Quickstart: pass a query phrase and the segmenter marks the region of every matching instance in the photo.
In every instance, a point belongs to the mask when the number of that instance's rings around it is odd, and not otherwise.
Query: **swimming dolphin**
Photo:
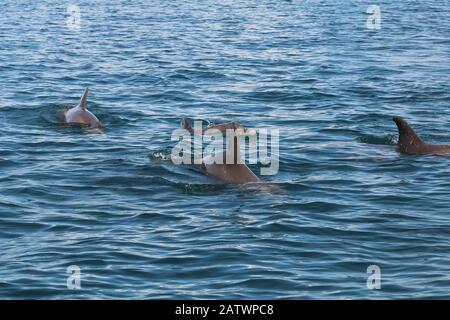
[[[214,130],[218,130],[222,133],[225,133],[227,129],[233,129],[235,134],[231,136],[230,140],[232,139],[235,141],[228,143],[229,149],[224,152],[219,152],[213,156],[209,155],[202,159],[202,168],[205,174],[219,180],[227,183],[238,184],[257,182],[261,181],[248,167],[241,159],[239,135],[245,134],[245,130],[243,126],[238,123],[231,122],[208,127],[201,132],[205,135]],[[183,128],[194,134],[194,130],[186,117],[182,121]],[[232,145],[234,149],[230,149]]]
[[[66,110],[63,114],[64,116],[63,119],[65,123],[72,124],[86,125],[91,128],[102,128],[102,125],[95,115],[90,112],[87,108],[87,104],[88,88],[86,88],[82,96],[78,105]]]
[[[450,154],[450,145],[436,145],[428,144],[422,140],[419,136],[403,118],[399,117],[394,117],[393,120],[396,124],[398,128],[399,134],[397,149],[400,153],[405,154],[413,155],[436,154]]]

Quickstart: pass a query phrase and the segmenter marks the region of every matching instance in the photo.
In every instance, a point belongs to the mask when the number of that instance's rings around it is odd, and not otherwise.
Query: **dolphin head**
[[[223,134],[225,134],[227,130],[233,130],[237,133],[239,132],[243,132],[244,128],[243,126],[238,123],[232,122],[228,123],[227,123],[215,125],[208,127],[203,130],[203,135],[208,135],[212,133],[217,133],[215,132],[219,131]]]
[[[229,122],[231,123],[226,123],[212,126],[205,129],[203,132],[204,135],[208,135],[210,134],[214,135],[219,133],[226,136],[228,143],[228,148],[224,156],[227,158],[225,162],[230,164],[228,157],[232,157],[232,164],[242,164],[240,146],[242,142],[240,138],[241,137],[256,135],[256,131],[253,129],[248,131],[242,124],[235,122]]]
[[[246,129],[244,126],[237,122],[229,122],[231,123],[227,123],[211,126],[205,129],[203,132],[204,135],[208,135],[210,131],[211,132],[218,132],[215,130],[219,130],[222,134],[226,134],[227,130],[234,130],[234,134],[237,136],[246,136],[255,135],[256,131],[253,129]]]
[[[218,133],[226,134],[227,130],[234,130],[235,135],[240,136],[246,136],[255,135],[256,131],[253,129],[247,130],[244,126],[237,122],[231,122],[210,126],[202,130],[201,133],[204,135],[214,135]],[[181,124],[184,129],[189,131],[192,134],[194,134],[194,129],[189,121],[188,117],[182,117]]]

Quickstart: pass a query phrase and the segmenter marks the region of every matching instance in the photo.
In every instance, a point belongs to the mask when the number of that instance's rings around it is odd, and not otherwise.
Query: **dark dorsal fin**
[[[394,117],[393,120],[396,124],[398,128],[399,134],[398,144],[400,148],[407,148],[411,146],[414,146],[425,145],[425,143],[420,137],[404,119],[400,117]]]
[[[87,110],[87,102],[88,92],[88,88],[86,87],[80,100],[79,106],[83,109]]]
[[[183,129],[188,130],[192,136],[194,134],[194,130],[191,125],[187,117],[183,117],[181,121],[181,123],[183,127]]]

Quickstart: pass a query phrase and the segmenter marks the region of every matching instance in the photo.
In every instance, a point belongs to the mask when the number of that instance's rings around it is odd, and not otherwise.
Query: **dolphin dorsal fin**
[[[183,127],[183,129],[188,130],[192,136],[193,133],[194,135],[194,130],[191,125],[187,117],[183,117],[181,122]]]
[[[89,91],[87,87],[86,87],[80,100],[79,106],[81,106],[79,107],[86,110],[87,108],[87,103],[88,91]]]
[[[398,144],[401,146],[405,147],[414,145],[415,146],[420,145],[424,145],[425,143],[409,124],[402,118],[400,117],[394,117],[393,120],[396,124],[398,128],[399,134]]]

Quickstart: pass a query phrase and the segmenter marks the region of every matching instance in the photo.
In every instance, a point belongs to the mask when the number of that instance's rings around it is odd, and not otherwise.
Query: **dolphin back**
[[[66,111],[65,116],[66,121],[67,123],[88,125],[90,127],[97,127],[101,126],[100,122],[96,116],[88,110],[84,109],[79,106],[70,109]]]
[[[86,87],[78,105],[74,107],[69,109],[64,113],[65,121],[66,123],[86,125],[90,127],[95,128],[102,127],[101,123],[96,116],[87,109],[87,99],[89,90]]]

